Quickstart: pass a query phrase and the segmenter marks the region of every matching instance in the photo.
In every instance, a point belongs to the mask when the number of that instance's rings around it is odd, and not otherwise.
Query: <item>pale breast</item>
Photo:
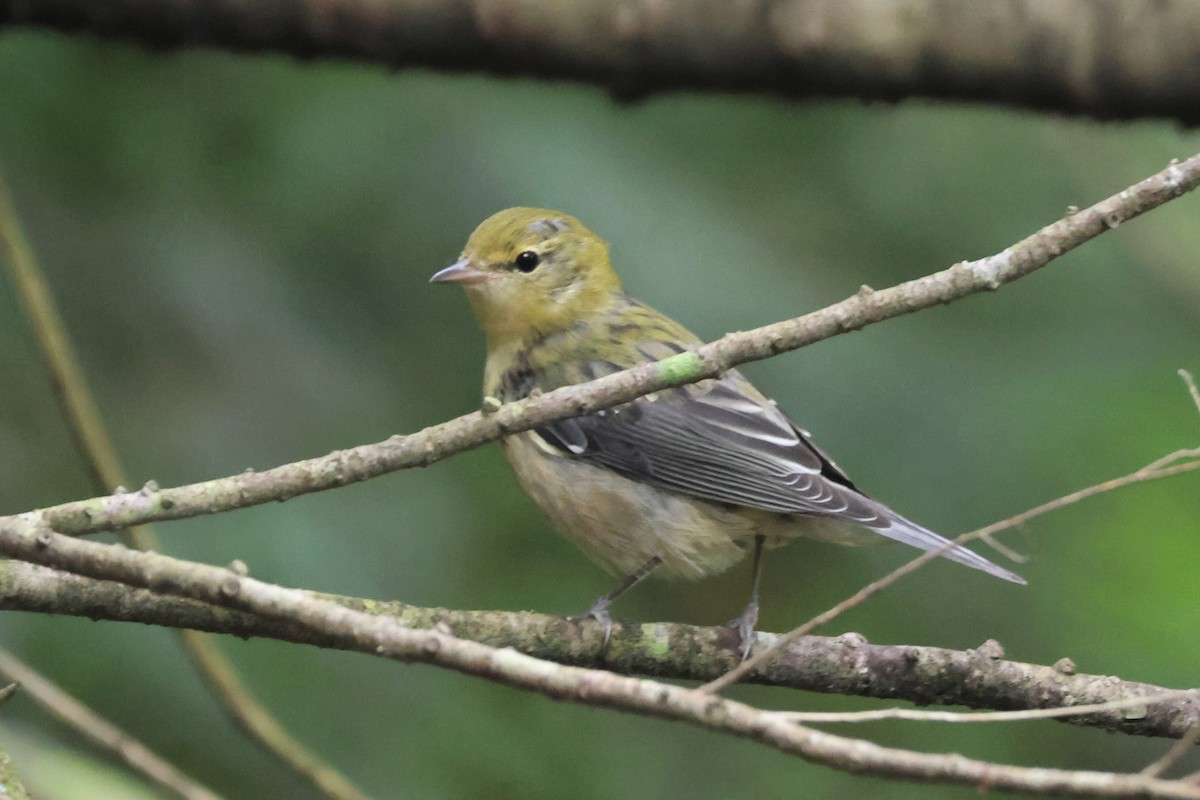
[[[698,578],[725,571],[743,557],[753,540],[756,526],[740,516],[703,501],[663,491],[626,479],[608,470],[565,456],[530,431],[504,439],[504,449],[523,489],[547,515],[556,528],[603,568],[623,576],[632,573],[656,555],[664,561],[657,572],[666,577]]]
[[[799,535],[848,545],[884,540],[879,536],[838,520],[786,515],[755,509],[722,506],[648,486],[565,454],[531,431],[503,439],[503,448],[522,488],[548,517],[555,527],[594,561],[613,574],[630,575],[656,555],[664,561],[656,576],[696,579],[725,571],[751,551],[755,535],[764,535],[768,547],[776,547]]]

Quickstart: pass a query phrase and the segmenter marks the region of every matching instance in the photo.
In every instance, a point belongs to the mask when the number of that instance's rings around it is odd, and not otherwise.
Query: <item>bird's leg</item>
[[[604,645],[608,644],[613,626],[613,622],[608,610],[613,601],[650,575],[654,570],[662,564],[662,559],[655,555],[634,572],[626,577],[615,587],[611,591],[600,597],[581,615],[571,618],[572,620],[593,619],[603,624],[605,630]]]
[[[762,569],[762,556],[765,540],[764,536],[756,535],[754,544],[753,565],[753,577],[751,599],[742,614],[728,623],[728,627],[735,629],[739,633],[740,642],[741,660],[745,661],[749,656],[754,642],[754,632],[759,612],[759,588]]]

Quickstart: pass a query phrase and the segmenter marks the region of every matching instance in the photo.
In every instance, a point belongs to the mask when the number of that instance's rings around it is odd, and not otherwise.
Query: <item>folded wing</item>
[[[948,546],[947,539],[910,521],[859,491],[835,463],[810,441],[809,433],[798,427],[735,370],[720,378],[656,393],[593,415],[558,421],[535,431],[550,445],[636,481],[721,504],[845,521],[927,551]],[[943,554],[946,558],[1020,584],[1024,579],[957,544]]]

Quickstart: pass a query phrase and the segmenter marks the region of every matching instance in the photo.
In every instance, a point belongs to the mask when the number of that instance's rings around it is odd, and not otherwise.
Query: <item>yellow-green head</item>
[[[572,216],[552,210],[518,207],[498,212],[481,223],[471,235],[458,261],[432,276],[431,282],[461,284],[466,291],[477,319],[491,348],[563,330],[607,305],[622,287],[611,267],[607,244]]]

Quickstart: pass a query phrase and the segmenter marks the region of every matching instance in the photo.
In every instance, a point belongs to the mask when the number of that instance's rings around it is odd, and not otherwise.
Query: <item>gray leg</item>
[[[741,644],[740,649],[742,662],[749,657],[754,641],[754,632],[759,612],[759,590],[762,568],[762,556],[765,539],[760,535],[755,537],[753,560],[753,581],[750,601],[740,616],[730,621],[727,625],[738,632]]]
[[[605,628],[604,642],[606,646],[610,638],[613,622],[608,610],[612,602],[650,575],[654,570],[662,564],[662,559],[655,555],[637,570],[625,578],[612,590],[599,598],[582,614],[571,619],[583,619],[592,618],[603,624]]]

